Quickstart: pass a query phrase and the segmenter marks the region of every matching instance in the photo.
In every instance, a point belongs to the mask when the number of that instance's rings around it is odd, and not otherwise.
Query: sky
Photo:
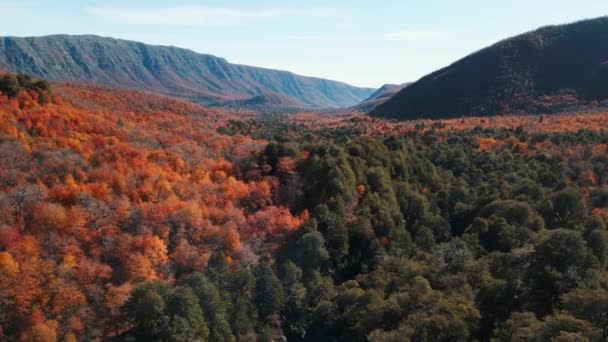
[[[499,40],[543,26],[608,15],[608,2],[604,0],[417,0],[309,0],[305,1],[251,0],[162,1],[158,0],[0,0],[0,36],[39,36],[53,34],[92,34],[139,41],[151,44],[177,46],[226,58],[229,62],[287,70],[303,75],[327,78],[361,86],[378,87],[386,83],[401,83],[413,81]]]

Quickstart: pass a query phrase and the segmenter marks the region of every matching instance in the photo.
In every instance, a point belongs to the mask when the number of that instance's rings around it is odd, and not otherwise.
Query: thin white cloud
[[[360,40],[371,39],[375,37],[368,35],[334,35],[312,34],[300,34],[298,35],[291,35],[286,38],[291,40],[312,41],[337,41],[356,40]]]
[[[403,30],[401,31],[391,32],[383,34],[383,39],[389,41],[427,41],[440,39],[445,38],[446,34],[445,32],[436,30]]]
[[[362,40],[371,41],[428,41],[442,39],[448,35],[444,31],[434,30],[404,30],[402,31],[392,32],[381,34],[362,34],[358,35],[354,34],[336,35],[312,34],[289,35],[287,38],[291,40],[314,41],[364,41]]]
[[[227,26],[247,23],[275,18],[298,17],[325,17],[331,14],[326,10],[292,9],[285,9],[281,8],[271,9],[243,9],[223,7],[191,6],[180,6],[178,7],[156,8],[117,8],[85,7],[85,12],[91,15],[110,20],[139,24],[158,25],[185,26]]]
[[[308,34],[299,34],[297,35],[291,35],[287,37],[290,40],[314,41],[332,40],[336,40],[339,38],[335,36],[324,35]]]
[[[27,10],[38,5],[36,2],[30,1],[14,2],[8,1],[10,2],[4,2],[0,3],[0,11],[4,12],[3,13],[3,14],[7,14],[5,11]]]

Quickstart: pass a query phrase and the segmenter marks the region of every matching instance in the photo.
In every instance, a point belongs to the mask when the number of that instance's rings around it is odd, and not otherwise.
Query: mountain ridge
[[[433,119],[466,116],[487,116],[509,114],[548,114],[595,106],[608,99],[608,91],[604,90],[608,82],[608,16],[561,25],[544,26],[536,30],[505,39],[471,54],[422,78],[371,111],[370,115],[377,117],[408,119],[428,118]]]
[[[224,58],[174,46],[152,45],[129,40],[90,35],[77,35],[57,34],[38,37],[0,37],[0,68],[12,72],[26,73],[56,81],[71,81],[100,84],[120,88],[127,88],[151,91],[167,95],[183,97],[204,104],[247,99],[265,93],[275,93],[287,96],[312,108],[333,108],[346,107],[360,102],[376,89],[355,87],[342,82],[299,75],[292,72],[232,63]]]
[[[412,83],[404,83],[402,84],[385,84],[379,88],[372,94],[369,97],[358,104],[349,108],[349,110],[362,113],[366,113],[372,110],[376,107],[390,99],[393,96],[404,88]]]

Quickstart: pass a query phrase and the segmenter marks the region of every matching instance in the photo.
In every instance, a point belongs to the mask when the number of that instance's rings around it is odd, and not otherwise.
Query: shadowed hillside
[[[549,113],[594,106],[608,97],[608,19],[604,17],[560,26],[550,26],[505,40],[466,57],[449,66],[422,78],[371,112],[372,116],[404,119],[425,118],[447,118],[463,116],[482,116],[506,114]]]

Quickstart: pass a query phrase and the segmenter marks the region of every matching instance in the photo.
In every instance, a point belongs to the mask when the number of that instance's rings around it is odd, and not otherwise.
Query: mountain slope
[[[289,97],[275,93],[264,93],[244,100],[236,101],[236,104],[244,106],[276,106],[299,107],[301,108],[305,106],[301,103],[296,101]]]
[[[312,110],[323,111],[325,110],[314,109],[288,96],[276,93],[268,92],[264,93],[247,98],[208,104],[206,108],[213,108],[236,113],[240,116],[247,114],[256,116],[262,114],[292,114],[300,112],[307,112]]]
[[[371,116],[408,119],[419,118],[446,118],[462,116],[480,116],[506,114],[547,113],[575,109],[583,106],[596,105],[598,101],[608,99],[608,18],[604,17],[565,25],[547,27],[502,41],[462,59],[417,81],[371,112]]]
[[[407,86],[412,83],[405,83],[400,85],[394,84],[386,84],[381,87],[375,92],[366,99],[360,103],[350,108],[352,110],[358,112],[366,113],[370,111],[379,105],[385,102],[401,90]]]
[[[92,83],[115,87],[146,90],[174,96],[185,97],[204,104],[250,98],[265,93],[276,93],[287,96],[310,107],[329,108],[351,106],[368,97],[375,90],[367,88],[360,88],[329,80],[300,76],[289,72],[228,63],[225,59],[209,55],[199,54],[189,50],[174,47],[154,46],[136,42],[89,35],[78,36],[54,35],[53,36],[21,38],[13,37],[0,37],[0,68],[8,71],[25,73],[58,81],[74,81]]]
[[[400,85],[398,84],[386,84],[381,87],[368,97],[366,100],[372,100],[382,98],[389,96],[391,96],[398,92],[406,86],[409,84],[405,83]]]

